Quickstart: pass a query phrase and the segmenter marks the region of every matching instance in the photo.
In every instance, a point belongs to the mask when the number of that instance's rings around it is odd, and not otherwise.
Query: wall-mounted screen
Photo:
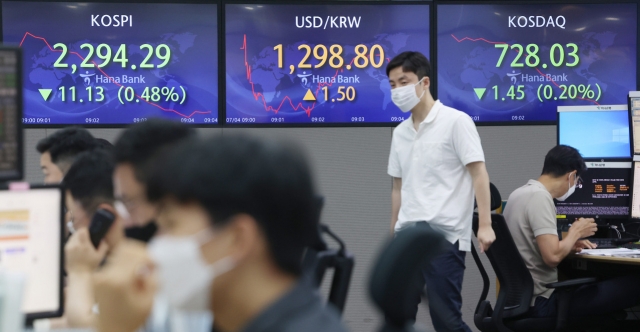
[[[324,5],[290,4],[230,4],[225,7],[226,103],[226,123],[231,125],[254,124],[318,124],[391,124],[408,118],[409,114],[403,113],[393,104],[385,68],[390,59],[404,51],[419,51],[429,57],[429,5],[379,4],[348,5],[333,3]]]
[[[22,47],[24,56],[24,111],[23,122],[27,125],[122,125],[143,121],[151,117],[162,117],[190,123],[218,124],[217,4],[100,3],[2,1],[2,26],[4,43]]]
[[[555,122],[557,106],[626,104],[628,91],[636,88],[637,20],[637,5],[633,3],[573,4],[513,5],[465,4],[437,5],[437,86],[438,98],[445,104],[466,112],[478,123],[490,123]]]

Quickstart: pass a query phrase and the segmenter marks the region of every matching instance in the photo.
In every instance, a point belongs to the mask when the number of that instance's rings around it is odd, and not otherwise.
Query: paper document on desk
[[[640,250],[621,248],[616,248],[614,249],[584,249],[580,252],[577,254],[579,255],[605,256],[631,255],[636,255],[640,254]]]

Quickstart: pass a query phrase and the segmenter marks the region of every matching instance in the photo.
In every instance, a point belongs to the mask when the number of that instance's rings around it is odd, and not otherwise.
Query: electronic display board
[[[636,90],[637,5],[633,3],[603,4],[446,4],[437,6],[437,96],[444,104],[468,113],[478,123],[529,123],[534,122],[551,123],[555,121],[557,106],[625,104],[629,90]]]
[[[143,121],[151,117],[161,117],[189,123],[218,124],[218,65],[217,4],[211,4],[31,2],[19,1],[2,1],[2,26],[4,43],[22,47],[24,56],[24,108],[23,123],[27,125],[123,125]]]
[[[255,124],[308,124],[312,125],[333,124],[390,124],[402,121],[411,115],[400,111],[392,102],[390,87],[385,69],[391,58],[404,51],[418,51],[429,57],[429,4],[341,4],[335,2],[321,5],[301,4],[230,4],[225,6],[226,108],[226,123],[230,125]]]

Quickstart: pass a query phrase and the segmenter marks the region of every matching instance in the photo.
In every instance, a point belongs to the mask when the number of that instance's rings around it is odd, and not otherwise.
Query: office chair
[[[477,328],[482,331],[497,331],[501,332],[516,331],[558,331],[585,328],[591,328],[599,326],[610,326],[614,320],[612,315],[581,317],[568,317],[569,306],[572,292],[580,286],[595,282],[596,278],[582,278],[548,284],[545,287],[555,289],[558,313],[556,317],[532,318],[527,316],[533,295],[533,280],[512,238],[503,215],[491,214],[492,227],[496,235],[496,240],[486,252],[488,258],[497,276],[500,286],[497,301],[493,309],[490,301],[486,300],[491,282],[473,245],[472,255],[480,271],[483,281],[483,290],[474,314],[474,322]],[[492,198],[491,210],[496,210],[500,205],[501,199],[496,187],[491,184]],[[473,231],[477,236],[478,224],[478,217],[475,213],[473,220]]]
[[[317,287],[321,285],[325,274],[328,269],[333,268],[334,270],[328,301],[336,307],[341,314],[344,311],[355,260],[353,255],[347,251],[344,242],[334,233],[330,230],[328,226],[320,223],[320,217],[322,208],[324,204],[324,198],[319,196],[317,199],[316,211],[314,211],[318,227],[318,231],[313,235],[312,244],[308,247],[303,260],[303,270],[312,280],[313,284]],[[323,233],[334,239],[339,245],[339,249],[330,249],[323,237]]]
[[[398,233],[396,237],[388,242],[378,257],[371,274],[369,285],[369,293],[374,302],[385,315],[385,322],[379,331],[384,332],[400,332],[413,331],[414,317],[409,317],[416,304],[415,299],[417,294],[421,294],[424,284],[421,269],[425,262],[432,259],[446,249],[446,241],[442,235],[428,227],[417,226]]]

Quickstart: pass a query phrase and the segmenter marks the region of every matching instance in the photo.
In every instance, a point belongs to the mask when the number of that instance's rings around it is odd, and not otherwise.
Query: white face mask
[[[559,201],[564,201],[575,192],[577,181],[574,181],[574,185],[572,186],[570,185],[568,191],[562,196],[556,199]],[[570,182],[568,183],[570,184]],[[575,177],[574,178],[575,180]]]
[[[210,230],[206,230],[189,237],[158,236],[149,244],[148,248],[152,258],[158,266],[160,281],[160,295],[164,297],[174,309],[189,311],[207,311],[210,303],[210,287],[216,277],[229,271],[236,265],[235,261],[230,257],[223,258],[210,265],[202,257],[200,249],[201,245],[211,240]]]
[[[424,95],[425,91],[418,97],[414,87],[420,83],[424,80],[424,76],[418,83],[411,85],[407,85],[402,87],[398,87],[391,90],[391,98],[395,105],[399,107],[402,112],[408,112],[416,106]]]
[[[126,207],[123,202],[122,202],[118,200],[114,202],[114,207],[119,216],[125,220],[128,221],[130,220],[130,215]]]

